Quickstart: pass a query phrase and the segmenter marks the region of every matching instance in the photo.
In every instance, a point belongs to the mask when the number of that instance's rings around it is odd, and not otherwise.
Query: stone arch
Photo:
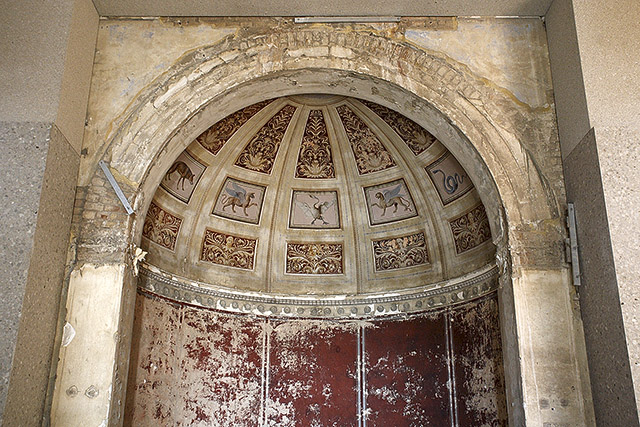
[[[135,207],[136,215],[131,218],[122,215],[117,223],[100,225],[112,239],[100,239],[100,230],[82,231],[77,259],[81,265],[89,257],[100,259],[94,248],[102,244],[113,245],[113,253],[139,241],[145,211],[163,173],[174,159],[199,132],[236,110],[263,99],[300,93],[325,93],[364,98],[399,111],[433,133],[454,154],[476,183],[488,213],[505,271],[520,269],[530,262],[563,269],[560,249],[563,233],[560,214],[564,202],[562,185],[552,186],[546,176],[558,173],[559,166],[538,163],[537,154],[548,142],[536,130],[537,123],[523,106],[459,64],[436,52],[429,52],[404,42],[394,41],[364,29],[348,32],[332,31],[322,27],[303,27],[274,34],[260,34],[249,37],[233,35],[216,44],[187,53],[171,68],[140,93],[116,121],[107,141],[87,164],[96,169],[98,159],[106,159]],[[514,382],[509,393],[512,401],[536,401],[536,396],[528,397],[526,387],[517,378],[526,370],[517,360],[521,352],[516,349],[511,368],[506,367]],[[509,292],[503,297],[508,325],[504,326],[506,339],[518,348],[518,325],[514,315],[517,296]],[[512,423],[525,419],[526,404],[509,414]],[[115,358],[126,358],[126,341]],[[548,231],[542,238],[533,237],[542,226]],[[89,193],[99,186],[95,178],[87,187]],[[130,260],[124,260],[125,270],[132,265]],[[503,283],[508,284],[510,277],[505,274]]]
[[[429,130],[439,126],[444,134],[443,120],[450,123],[449,135],[439,135],[450,150],[458,155],[462,164],[473,173],[483,163],[493,179],[512,226],[556,218],[561,207],[556,189],[547,184],[544,170],[537,164],[533,150],[523,142],[536,124],[527,116],[525,108],[481,79],[473,75],[463,66],[435,52],[429,52],[364,31],[345,34],[316,27],[248,38],[233,35],[214,45],[190,52],[137,97],[124,114],[100,155],[110,150],[111,166],[136,187],[143,182],[156,158],[165,148],[176,130],[182,128],[208,104],[215,103],[218,109],[210,118],[211,123],[257,100],[254,83],[271,88],[268,97],[318,91],[359,97],[372,100],[400,111]],[[498,212],[490,207],[495,232]],[[485,181],[478,170],[474,177],[478,183]],[[455,129],[460,131],[465,138],[454,138]],[[378,60],[374,58],[397,58],[395,62]],[[436,112],[442,114],[437,124]]]

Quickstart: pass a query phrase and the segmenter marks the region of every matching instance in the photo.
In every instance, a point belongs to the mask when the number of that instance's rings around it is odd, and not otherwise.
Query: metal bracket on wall
[[[128,215],[130,215],[134,212],[128,201],[114,177],[110,171],[105,161],[99,161],[99,165],[103,171],[107,178],[107,179],[114,190],[119,200],[120,200]]]
[[[579,261],[578,247],[576,225],[575,209],[573,203],[568,203],[567,222],[567,226],[569,233],[567,244],[570,256],[570,261],[572,268],[572,277],[574,286],[581,286],[581,277]]]
[[[400,22],[403,18],[395,16],[316,16],[312,17],[294,17],[294,23],[298,24],[321,23],[389,23]]]

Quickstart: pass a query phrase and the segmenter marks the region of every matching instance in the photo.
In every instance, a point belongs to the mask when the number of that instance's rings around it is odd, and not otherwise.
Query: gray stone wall
[[[0,248],[0,256],[3,261],[0,267],[0,298],[3,314],[0,318],[0,342],[3,346],[0,350],[0,414],[4,405],[9,384],[14,348],[17,336],[32,248],[40,200],[40,196],[48,149],[51,124],[34,122],[1,122],[0,127],[0,149],[3,161],[0,177],[0,230],[2,230],[4,244]]]
[[[48,388],[52,384],[51,371],[57,350],[55,339],[59,326],[60,302],[63,295],[64,268],[67,257],[69,235],[88,93],[97,29],[98,17],[91,0],[70,0],[46,3],[33,1],[13,2],[4,6],[0,19],[0,91],[3,95],[0,99],[0,205],[0,235],[4,244],[0,250],[3,262],[0,268],[0,308],[3,313],[0,326],[0,425],[39,425],[46,414]]]
[[[578,0],[555,0],[547,14],[551,66],[556,96],[560,141],[562,150],[568,201],[575,203],[582,272],[582,287],[579,292],[584,324],[596,420],[599,425],[639,425],[637,407],[640,400],[640,350],[638,320],[640,310],[638,306],[640,273],[637,261],[638,238],[635,229],[639,220],[640,190],[637,164],[640,159],[640,105],[637,94],[640,89],[640,66],[636,58],[640,48],[640,28],[637,24],[640,3],[629,0],[611,4]]]

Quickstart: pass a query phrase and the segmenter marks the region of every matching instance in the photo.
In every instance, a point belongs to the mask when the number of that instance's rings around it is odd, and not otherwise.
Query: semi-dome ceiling
[[[148,250],[147,262],[167,272],[197,281],[236,289],[281,294],[362,294],[414,288],[462,276],[494,262],[495,252],[484,207],[471,180],[451,153],[432,134],[398,113],[372,102],[331,95],[299,95],[267,100],[247,107],[216,123],[194,140],[166,172],[149,208],[143,231],[143,249]]]

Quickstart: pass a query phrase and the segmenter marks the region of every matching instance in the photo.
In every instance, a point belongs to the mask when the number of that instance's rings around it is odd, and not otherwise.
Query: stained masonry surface
[[[226,313],[197,308],[148,294],[138,293],[133,348],[131,358],[125,424],[138,426],[167,425],[203,426],[360,426],[367,425],[422,426],[427,425],[504,426],[506,414],[496,294],[454,308],[401,318],[368,322],[300,319],[282,320]]]

